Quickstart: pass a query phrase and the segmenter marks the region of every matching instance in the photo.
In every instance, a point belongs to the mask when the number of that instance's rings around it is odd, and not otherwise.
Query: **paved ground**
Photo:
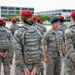
[[[11,74],[9,75],[14,75],[14,64],[15,60],[13,58],[13,65],[11,65]],[[61,75],[64,75],[64,60],[62,58],[62,66]],[[3,73],[3,66],[2,64],[2,70],[1,68],[2,72],[1,70],[1,75],[5,75]],[[48,31],[51,27],[52,26],[46,26],[46,27]],[[11,24],[7,23],[6,27],[7,26],[9,28]],[[44,65],[45,65],[45,64],[44,63]],[[45,72],[45,71],[44,70],[44,72]],[[45,73],[45,75],[46,75],[46,74]]]

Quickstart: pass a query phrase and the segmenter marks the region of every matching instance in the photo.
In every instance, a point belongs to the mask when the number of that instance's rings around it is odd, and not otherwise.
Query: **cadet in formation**
[[[42,29],[45,33],[47,31],[46,27],[41,24],[41,19],[39,18],[36,19],[37,23],[36,23],[41,29],[42,27]]]
[[[39,75],[40,71],[40,68],[39,70],[38,66],[40,62],[40,54],[41,56],[40,43],[39,45],[41,37],[35,26],[33,26],[32,19],[33,14],[32,13],[30,10],[22,10],[20,14],[20,19],[23,25],[22,27],[17,30],[16,31],[14,35],[15,38],[18,44],[18,48],[20,49],[16,50],[15,55],[16,55],[15,60],[15,75]]]
[[[44,56],[44,61],[46,64],[46,75],[60,75],[61,67],[61,58],[63,54],[63,36],[62,32],[58,30],[59,20],[57,17],[55,17],[50,20],[50,21],[52,25],[52,28],[44,34],[42,41],[43,42]]]
[[[15,41],[12,35],[11,31],[7,30],[8,29],[4,27],[4,23],[3,19],[0,19],[0,75],[1,75],[1,65],[3,62],[4,71],[4,75],[10,75],[10,65],[12,64],[13,54],[14,49],[15,45]]]
[[[14,33],[17,29],[18,31],[19,26],[15,23],[17,22],[16,18],[12,18],[11,20],[12,24],[10,27],[10,30],[14,36]]]
[[[62,31],[62,32],[64,36],[63,41],[64,40],[65,43],[65,37],[64,33],[65,35],[65,29],[66,31],[67,27],[68,26],[64,25],[64,17],[62,16],[58,16],[59,20],[59,25],[58,30]]]
[[[72,24],[65,32],[65,39],[66,47],[66,51],[65,54],[66,52],[65,63],[65,75],[75,75],[75,11],[73,11],[70,16],[70,20]]]
[[[41,36],[40,43],[40,48],[41,52],[40,61],[38,68],[40,68],[40,71],[41,75],[44,75],[44,70],[43,57],[43,52],[42,43],[41,39],[42,40],[44,33],[43,29],[38,25],[37,26],[36,18],[37,20],[36,16],[33,16],[32,18],[33,24],[37,29]]]

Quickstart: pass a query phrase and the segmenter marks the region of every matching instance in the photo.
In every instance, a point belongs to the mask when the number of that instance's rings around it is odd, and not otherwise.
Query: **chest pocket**
[[[49,42],[51,43],[55,42],[56,38],[55,40],[55,35],[49,35]]]
[[[49,35],[49,45],[52,47],[56,47],[61,45],[62,41],[62,37],[60,35],[52,34],[54,35]]]

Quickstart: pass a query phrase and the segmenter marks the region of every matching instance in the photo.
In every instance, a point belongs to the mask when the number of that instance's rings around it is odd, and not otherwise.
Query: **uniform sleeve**
[[[42,43],[43,45],[47,45],[48,41],[49,34],[47,33],[49,32],[45,32],[44,37],[43,35]]]
[[[58,28],[59,31],[63,31],[63,30],[60,24]]]
[[[11,24],[10,28],[9,28],[13,35],[13,29]]]
[[[64,40],[64,36],[62,30],[61,33],[61,43],[62,45],[65,41]]]
[[[9,35],[11,35],[10,38],[11,46],[11,50],[9,52],[10,56],[13,58],[15,47],[16,42],[13,36],[12,37],[12,33]]]
[[[73,50],[74,50],[72,38],[73,35],[70,31],[66,30],[65,33],[65,37],[66,49],[67,52]]]
[[[17,45],[16,49],[17,48],[15,51],[15,55],[16,55],[15,59],[18,66],[22,68],[25,68],[26,67],[24,62],[23,59],[23,55],[22,50],[21,41],[20,43],[22,34],[18,29],[17,32],[16,30],[14,36],[17,43],[16,47]]]
[[[12,35],[11,31],[10,31],[6,29],[8,33],[8,35],[10,42],[10,48],[8,52],[9,62],[11,64],[12,64],[12,60],[13,58],[14,52],[15,40]]]
[[[44,25],[44,32],[48,31],[47,30],[47,29]]]

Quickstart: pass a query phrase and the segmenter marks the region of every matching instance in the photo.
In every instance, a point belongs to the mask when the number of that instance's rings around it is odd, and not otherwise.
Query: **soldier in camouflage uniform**
[[[6,26],[6,22],[7,21],[3,20],[3,25],[7,30],[11,30],[7,27]]]
[[[43,47],[42,49],[42,44],[41,40],[44,34],[44,32],[42,28],[38,25],[37,26],[36,20],[36,16],[34,16],[32,17],[33,25],[38,29],[36,30],[40,31],[41,35],[40,43],[40,47],[41,53],[39,67],[38,65],[39,69],[40,67],[41,75],[44,75],[44,70],[43,57],[43,49],[42,51]]]
[[[42,27],[43,32],[46,32],[47,31],[46,27],[41,24],[41,19],[39,18],[36,19],[37,23],[36,23],[41,29]]]
[[[59,25],[58,30],[62,31],[62,32],[64,36],[65,31],[67,28],[66,24],[65,26],[64,23],[64,17],[62,16],[58,16],[59,20]],[[63,39],[64,39],[65,42],[65,35]]]
[[[17,30],[18,30],[19,27],[16,23],[16,18],[12,18],[11,21],[12,21],[12,25],[10,26],[10,30],[14,36],[14,32]]]
[[[73,11],[70,16],[70,19],[72,24],[65,32],[65,38],[66,48],[67,46],[66,51],[65,64],[65,75],[75,75],[75,11]]]
[[[55,17],[50,20],[50,21],[52,25],[52,28],[44,34],[42,41],[43,42],[44,56],[44,61],[46,64],[46,75],[60,75],[61,67],[61,59],[63,52],[63,35],[61,31],[58,31],[59,19],[56,17]]]
[[[36,32],[35,34],[36,31],[38,33],[36,28],[34,27],[32,23],[32,18],[31,20],[32,16],[32,12],[29,10],[22,10],[20,14],[21,21],[23,25],[22,27],[15,32],[14,36],[18,44],[18,46],[19,50],[16,50],[15,54],[16,54],[15,62],[16,60],[15,67],[15,75],[39,75],[40,71],[40,69],[38,67],[40,60],[40,55],[41,51],[39,46],[41,45],[38,43],[37,42],[38,38],[40,40],[41,38],[40,39],[40,35],[39,33],[39,38],[37,34],[35,37]],[[36,52],[31,52],[34,50]],[[34,29],[35,32],[33,32]],[[36,55],[34,54],[37,53]]]
[[[4,75],[10,75],[10,66],[12,62],[13,57],[13,53],[15,42],[14,38],[13,37],[11,32],[5,28],[3,24],[3,20],[1,18],[0,20],[0,75],[1,75],[1,63],[3,63],[4,71]]]

